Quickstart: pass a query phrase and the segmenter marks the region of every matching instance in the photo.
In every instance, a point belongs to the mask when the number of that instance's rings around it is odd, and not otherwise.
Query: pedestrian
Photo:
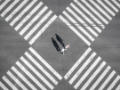
[[[62,48],[60,52],[62,52],[60,53],[64,55],[64,52],[71,46],[68,44],[66,45],[64,45],[66,46]]]

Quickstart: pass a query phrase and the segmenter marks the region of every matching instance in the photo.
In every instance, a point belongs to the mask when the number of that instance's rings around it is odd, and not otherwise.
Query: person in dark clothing
[[[60,52],[61,50],[59,46],[56,41],[52,38],[51,37],[52,41],[52,42],[57,51]]]
[[[62,39],[59,35],[55,34],[56,36],[56,38],[60,43],[63,47],[64,48],[65,48],[65,44],[64,44]]]

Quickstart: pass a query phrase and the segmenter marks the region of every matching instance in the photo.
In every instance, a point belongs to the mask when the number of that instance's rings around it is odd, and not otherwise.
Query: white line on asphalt
[[[107,89],[108,90],[113,90],[113,88],[120,79],[120,76],[118,75],[111,84]]]
[[[110,2],[108,1],[110,0],[103,0],[112,8],[113,8],[114,11],[118,12],[119,10]]]
[[[43,76],[38,72],[39,71],[35,69],[24,57],[19,58],[22,60],[20,61],[22,61],[35,73],[47,86],[52,90],[55,88],[46,80],[44,76]]]
[[[67,12],[63,11],[63,13],[75,26],[82,32],[92,41],[94,41],[94,38],[87,32],[86,31],[86,30],[81,27],[69,14]]]
[[[0,80],[0,87],[4,90],[10,90],[3,84]]]
[[[93,59],[96,55],[96,53],[94,51],[92,54],[85,62],[74,75],[70,80],[69,83],[72,84],[78,77],[87,66]]]
[[[34,87],[36,86],[32,86],[34,85],[30,83],[29,80],[24,77],[14,66],[10,69],[14,70],[12,71],[17,74],[29,87],[33,90],[38,90]]]
[[[82,83],[85,79],[92,71],[99,62],[100,62],[101,58],[99,56],[96,60],[91,66],[84,74],[78,81],[75,85],[74,88],[77,89]],[[83,89],[82,88],[82,90],[83,90]]]
[[[47,20],[52,13],[51,11],[49,12],[36,24],[32,29],[33,30],[29,30],[31,31],[23,38],[26,40],[39,28],[42,24],[43,23]]]
[[[89,79],[84,85],[81,89],[82,90],[86,90],[86,89],[95,78],[100,72],[102,69],[106,64],[106,62],[102,62],[100,65],[92,75]]]
[[[12,26],[25,14],[37,1],[38,0],[33,0],[21,13],[9,24]]]
[[[67,73],[64,77],[66,79],[68,79],[73,72],[79,65],[85,58],[91,51],[93,49],[89,48],[88,48],[78,60]]]
[[[89,46],[92,44],[85,38],[84,37],[84,36],[77,31],[67,20],[60,15],[59,17],[71,30],[77,35]]]
[[[34,83],[43,90],[47,90],[35,77],[22,65],[18,60],[16,63],[21,70],[23,70],[30,79],[33,80]]]
[[[12,13],[4,20],[8,21],[21,9],[28,1],[29,0],[24,0]]]
[[[116,89],[116,90],[120,90],[120,84],[119,84]]]
[[[1,10],[11,1],[9,0],[5,0],[2,4],[1,6],[0,4],[0,10]]]
[[[120,4],[115,0],[112,0],[112,2],[116,4],[116,6],[120,8]]]
[[[56,86],[58,84],[58,80],[57,82],[53,77],[53,76],[50,75],[46,70],[46,69],[41,66],[40,63],[38,63],[27,51],[25,54],[29,59],[31,61],[44,73]]]
[[[105,87],[109,82],[116,73],[117,72],[113,71],[112,72],[104,82],[98,90],[104,90]]]
[[[16,5],[19,1],[20,0],[15,0],[13,3],[8,6],[6,10],[4,10],[4,12],[0,15],[3,17]]]
[[[54,22],[57,17],[58,16],[54,15],[42,28],[40,31],[39,29],[39,31],[29,42],[30,46],[31,45],[40,37],[43,32],[44,34],[44,32],[53,22],[53,20]]]
[[[95,82],[90,89],[90,90],[94,90],[101,81],[110,70],[111,68],[109,65],[104,71]]]
[[[107,14],[99,5],[92,0],[89,0],[98,10],[102,13],[110,20],[112,20],[112,17]]]
[[[11,78],[13,80],[24,90],[29,90],[16,78],[9,70],[7,73]]]
[[[108,22],[103,16],[102,17],[98,11],[97,13],[97,9],[96,11],[88,2],[85,1],[87,0],[81,0],[84,4],[94,12],[105,24],[108,24]]]
[[[104,7],[111,15],[115,16],[115,14],[111,9],[107,7],[108,6],[104,4],[103,1],[104,0],[97,0],[98,3],[102,5],[102,7]]]
[[[63,77],[59,75],[61,74],[58,74],[46,61],[34,50],[31,46],[29,49],[38,59],[39,60],[52,72],[60,81],[62,78]]]
[[[87,28],[93,35],[97,37],[99,35],[89,26],[88,25],[85,21],[84,21],[73,11],[68,7],[66,8],[75,18]]]
[[[27,31],[30,27],[37,19],[41,17],[41,15],[49,8],[46,6],[41,10],[40,10],[38,14],[25,26],[21,31],[19,34],[22,35]]]
[[[88,10],[78,0],[74,0],[74,1],[78,6],[81,7],[94,21],[97,22],[98,25],[101,26],[104,30],[105,26],[103,25],[103,23],[100,22],[96,17]],[[93,27],[96,27],[96,25],[91,21],[91,23],[90,23]],[[98,30],[99,33],[101,32],[101,30]],[[81,11],[78,8],[79,12]],[[88,18],[89,19],[89,18]],[[89,21],[90,21],[90,20]],[[97,30],[97,29],[96,29]]]
[[[17,90],[19,89],[15,86],[14,85],[6,76],[3,76],[2,78],[12,89],[13,90]]]
[[[36,7],[35,6],[33,10],[31,10],[31,12],[18,24],[15,28],[15,29],[17,32],[19,28],[20,29],[23,24],[28,20],[29,20],[32,15],[41,7],[43,3],[41,1]]]

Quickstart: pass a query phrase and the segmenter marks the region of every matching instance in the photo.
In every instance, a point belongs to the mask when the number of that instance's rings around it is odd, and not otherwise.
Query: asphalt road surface
[[[0,90],[120,90],[120,0],[0,0],[0,61]],[[71,46],[62,55],[61,50],[65,44]]]

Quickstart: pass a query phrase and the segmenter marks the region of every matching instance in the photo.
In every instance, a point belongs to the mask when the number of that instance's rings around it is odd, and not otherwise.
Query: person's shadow
[[[65,49],[65,44],[64,44],[62,39],[59,35],[55,34],[56,36],[56,38]]]
[[[59,46],[56,41],[52,38],[51,39],[54,46],[58,52],[61,50]]]

